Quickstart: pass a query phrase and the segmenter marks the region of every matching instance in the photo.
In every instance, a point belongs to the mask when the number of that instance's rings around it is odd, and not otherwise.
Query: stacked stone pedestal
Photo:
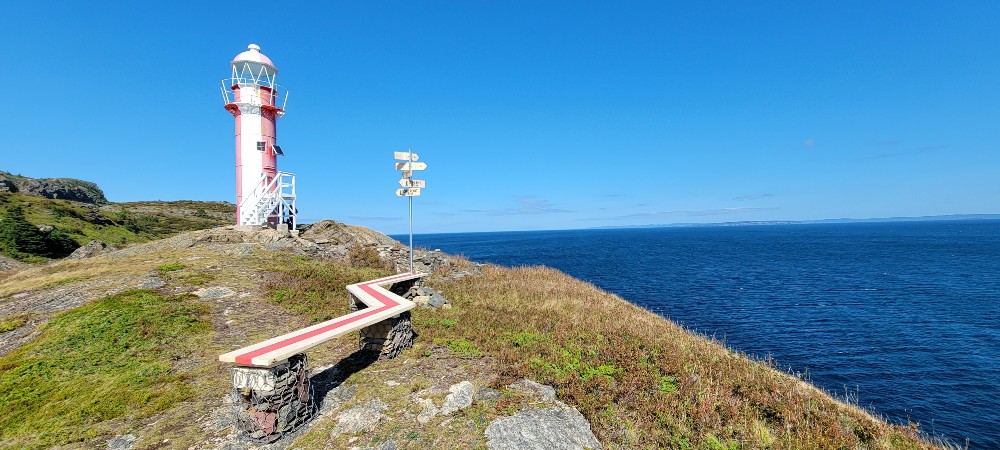
[[[407,348],[412,346],[414,333],[412,328],[411,313],[408,311],[361,329],[359,341],[361,349],[377,353],[380,360],[394,358]],[[420,279],[415,279],[394,284],[387,289],[404,298],[411,300],[415,297],[420,286]],[[351,311],[356,311],[367,308],[365,304],[352,296],[350,307]]]
[[[310,419],[315,412],[312,389],[307,368],[305,354],[298,354],[271,368],[237,367],[232,368],[234,421],[237,430],[245,437],[262,442],[273,442],[285,434],[292,431]]]

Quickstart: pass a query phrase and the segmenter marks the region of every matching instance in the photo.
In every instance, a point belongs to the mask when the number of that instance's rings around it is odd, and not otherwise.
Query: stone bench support
[[[264,442],[272,442],[306,422],[314,415],[316,409],[307,366],[306,354],[296,354],[285,361],[269,368],[245,367],[233,367],[231,371],[233,387],[232,398],[234,416],[233,420],[235,427],[247,437]]]

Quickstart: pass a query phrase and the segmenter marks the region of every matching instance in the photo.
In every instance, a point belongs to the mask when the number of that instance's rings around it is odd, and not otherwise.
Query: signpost
[[[396,195],[401,196],[412,197],[420,195],[420,188],[404,188],[396,190]]]
[[[413,273],[413,228],[412,224],[413,220],[413,197],[421,195],[421,189],[426,187],[426,180],[420,180],[412,179],[413,171],[420,171],[427,168],[427,164],[423,162],[416,162],[420,156],[410,150],[406,152],[394,152],[394,159],[406,162],[395,162],[395,169],[401,171],[401,178],[398,184],[403,187],[396,190],[397,197],[407,197],[409,205],[409,271]]]
[[[401,178],[399,181],[400,186],[406,187],[417,188],[421,188],[425,187],[425,180],[416,180],[405,178]]]
[[[410,152],[394,152],[394,157],[396,160],[411,161],[416,161],[419,159],[418,154]]]
[[[402,163],[398,162],[395,164],[396,170],[408,171],[412,171],[417,170],[417,171],[426,169],[427,164],[422,162],[406,162]],[[413,156],[416,157],[416,155]]]

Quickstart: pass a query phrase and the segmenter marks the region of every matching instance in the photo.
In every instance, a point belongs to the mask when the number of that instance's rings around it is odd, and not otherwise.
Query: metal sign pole
[[[420,195],[421,191],[426,185],[425,180],[414,180],[412,177],[414,171],[426,170],[427,164],[423,162],[415,162],[420,157],[412,151],[410,147],[407,152],[394,152],[394,160],[405,160],[405,162],[399,162],[395,163],[396,170],[402,171],[399,183],[402,188],[396,190],[396,196],[408,196],[409,214],[409,270],[411,274],[414,271],[413,266],[414,249],[413,242],[413,197]]]
[[[409,195],[408,199],[409,207],[409,272],[413,274],[413,204],[413,197]],[[412,148],[408,148],[408,163],[412,163]]]

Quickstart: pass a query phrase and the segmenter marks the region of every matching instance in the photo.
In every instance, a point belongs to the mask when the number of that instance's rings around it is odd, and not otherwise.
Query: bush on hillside
[[[41,230],[26,219],[23,210],[20,205],[7,205],[0,224],[0,253],[19,259],[27,259],[32,256],[39,256],[49,258],[59,258],[67,256],[78,248],[78,244],[65,233],[56,228],[52,228],[47,231]]]

